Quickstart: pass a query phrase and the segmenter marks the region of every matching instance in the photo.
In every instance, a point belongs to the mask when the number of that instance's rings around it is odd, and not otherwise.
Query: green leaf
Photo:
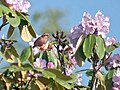
[[[83,45],[83,49],[84,55],[88,58],[90,58],[92,54],[94,45],[95,43],[95,36],[94,35],[90,35],[86,37],[84,42]]]
[[[7,62],[15,62],[16,61],[16,57],[12,54],[11,49],[9,51],[8,49],[5,53],[5,57],[7,58]]]
[[[25,24],[20,31],[21,38],[26,42],[27,42],[31,41],[32,37],[32,36],[29,31],[28,28],[27,24],[26,26]]]
[[[2,9],[0,9],[0,18],[3,16]]]
[[[15,48],[16,47],[11,46],[10,52],[16,57],[19,57],[18,53]]]
[[[104,40],[99,36],[97,36],[96,39],[96,49],[95,47],[96,51],[97,54],[100,60],[101,59],[104,57],[105,51],[105,47]]]
[[[105,78],[105,82],[106,90],[112,90],[112,80],[113,74],[114,74],[116,70],[114,69],[111,70],[110,69]]]
[[[35,38],[36,38],[36,34],[31,24],[28,26],[28,29],[31,35]]]
[[[30,86],[32,90],[41,90],[39,88],[34,81],[32,81]]]
[[[42,76],[41,76],[37,78],[39,79],[38,80],[45,84],[46,85],[48,85],[54,80],[46,78]]]
[[[17,72],[24,71],[28,70],[26,71],[33,70],[32,66],[27,64],[26,64],[21,67],[14,65],[8,66],[1,68],[0,69],[7,69],[12,72]]]
[[[47,52],[48,59],[49,63],[51,60],[54,64],[56,68],[57,66],[57,62],[58,60],[56,56],[55,55],[54,51],[52,50],[48,51]]]
[[[10,25],[8,31],[7,36],[8,40],[12,35],[14,31],[14,27]]]
[[[49,71],[43,70],[42,72],[43,76],[49,79],[51,78],[54,79],[56,78],[56,75],[53,73]]]
[[[76,45],[75,52],[76,53],[79,48],[83,43],[85,36],[83,35],[81,35],[78,40]]]
[[[30,23],[30,20],[24,15],[20,12],[16,11],[16,13],[29,23]]]
[[[111,45],[107,47],[106,48],[106,52],[109,53],[116,49],[115,46]]]
[[[20,20],[19,16],[14,16],[16,17],[11,16],[7,16],[7,19],[11,26],[15,27],[19,26],[20,22]]]
[[[57,78],[54,80],[62,86],[68,89],[74,88],[73,87],[73,86],[65,81],[66,80],[59,79],[61,78]]]
[[[120,46],[120,43],[115,43],[114,45],[118,47]]]
[[[40,90],[45,90],[46,89],[45,85],[38,80],[35,80],[35,82],[38,86]]]
[[[100,86],[99,84],[96,90],[105,90],[104,86],[100,84]]]
[[[81,35],[78,40],[76,45],[76,49],[74,55],[76,59],[77,63],[79,66],[83,66],[84,62],[86,58],[83,51],[83,43],[85,36],[83,35]]]
[[[32,54],[31,51],[31,47],[26,47],[28,48],[25,48],[22,52],[20,56],[20,59],[22,63],[26,61],[30,56]]]
[[[72,79],[70,76],[65,76],[67,75],[62,74],[62,72],[56,69],[45,69],[45,70],[53,73],[57,76],[56,77],[66,81],[66,82]]]
[[[0,9],[2,10],[2,13],[7,14],[11,12],[12,11],[8,8],[2,5],[0,5]]]
[[[81,45],[77,50],[74,56],[75,56],[77,63],[79,66],[83,66],[86,58],[83,51],[83,45]]]
[[[9,66],[1,68],[2,69],[7,69],[12,72],[16,72],[23,71],[25,69],[23,67],[19,67],[15,65],[10,65],[12,66]]]
[[[42,51],[40,54],[40,58],[45,59],[48,63],[48,58],[47,51]]]
[[[89,76],[87,77],[92,76],[93,76],[93,71],[94,70],[90,69],[88,71],[87,69],[86,76]]]

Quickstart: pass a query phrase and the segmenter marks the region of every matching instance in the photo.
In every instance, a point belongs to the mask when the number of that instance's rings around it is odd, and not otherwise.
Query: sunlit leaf
[[[79,48],[82,44],[84,40],[85,36],[83,35],[81,35],[78,40],[76,45],[75,52],[76,53]]]
[[[35,81],[35,82],[38,86],[40,90],[45,90],[46,89],[45,85],[38,80]]]
[[[28,28],[28,26],[26,24],[24,27],[23,25],[21,32],[20,31],[21,35],[21,38],[26,42],[27,42],[31,41],[32,37],[32,36],[29,31]]]
[[[97,71],[96,76],[100,81],[104,82],[104,80],[105,82],[104,77],[100,71]]]

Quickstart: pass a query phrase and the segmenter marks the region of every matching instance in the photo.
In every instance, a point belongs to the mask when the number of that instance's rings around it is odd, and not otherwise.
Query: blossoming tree
[[[18,89],[25,90],[119,90],[120,88],[120,55],[116,54],[112,55],[113,51],[120,46],[119,42],[116,43],[114,37],[105,37],[109,32],[109,25],[110,27],[109,17],[104,16],[101,11],[97,12],[94,18],[87,12],[84,12],[82,20],[79,24],[70,29],[70,33],[67,37],[63,31],[59,32],[55,32],[51,35],[46,33],[39,35],[36,34],[28,18],[29,15],[27,14],[28,8],[32,5],[26,0],[0,0],[0,17],[2,20],[2,24],[0,27],[0,31],[6,26],[10,25],[6,37],[0,37],[0,56],[1,60],[5,60],[11,64],[5,67],[0,68],[1,71],[0,76],[0,89],[11,90],[20,90]],[[22,50],[21,54],[18,54],[17,50],[14,44],[19,42],[10,38],[14,31],[18,27],[21,37],[24,41],[29,43],[29,46]],[[74,71],[77,65],[81,67],[87,59],[89,61],[92,67],[91,69],[84,69],[77,72]],[[88,84],[88,86],[84,86],[81,82],[82,82],[82,71],[86,72],[86,75],[90,77]],[[106,72],[102,71],[102,68],[106,68]],[[70,40],[67,39],[68,36]]]

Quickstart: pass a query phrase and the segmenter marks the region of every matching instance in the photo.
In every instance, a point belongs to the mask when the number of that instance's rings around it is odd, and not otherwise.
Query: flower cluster
[[[74,48],[76,44],[78,39],[82,34],[86,35],[93,34],[99,35],[103,38],[105,38],[107,33],[109,33],[109,28],[110,24],[109,21],[109,17],[105,17],[102,13],[101,11],[98,11],[96,14],[94,19],[92,19],[92,17],[88,12],[84,12],[82,20],[80,24],[76,26],[74,26],[71,30],[71,34],[70,32],[69,36],[71,43],[73,43]]]
[[[54,63],[50,61],[50,62],[47,63],[45,59],[37,58],[36,57],[36,61],[33,63],[34,67],[43,69],[46,68],[52,68],[50,69],[54,68],[55,68],[55,67]]]
[[[75,51],[73,46],[71,45],[69,45],[71,48],[70,52],[68,54],[68,58],[69,56],[68,61],[65,65],[66,76],[67,74],[68,76],[72,74],[75,69],[75,67],[77,64],[75,57],[73,57],[74,51]]]
[[[108,69],[115,68],[120,66],[120,55],[119,54],[115,54],[108,59],[108,63],[107,67]]]
[[[81,85],[83,84],[81,84],[82,78],[82,74],[80,73],[78,73],[76,77],[76,84],[80,86]]]
[[[116,72],[113,76],[112,81],[113,81],[113,85],[112,90],[120,90],[120,68],[118,68]]]
[[[109,38],[111,37],[107,37],[107,40],[105,40],[105,45],[107,46],[111,45],[115,43],[115,38],[113,37]]]
[[[40,58],[36,58],[36,60],[33,64],[35,68],[39,68],[43,69],[47,68],[51,69],[56,67],[55,66],[53,62],[49,62],[47,63],[45,59]],[[34,75],[34,77],[42,76],[42,74],[40,73],[35,73],[31,71],[30,70],[28,75],[30,75],[28,76]]]
[[[37,58],[35,62],[33,63],[34,65],[34,67],[43,69],[46,68],[46,60],[45,59]]]
[[[28,8],[32,5],[26,0],[5,0],[5,2],[9,5],[9,9],[10,8],[13,10],[20,11],[25,13],[28,12]]]

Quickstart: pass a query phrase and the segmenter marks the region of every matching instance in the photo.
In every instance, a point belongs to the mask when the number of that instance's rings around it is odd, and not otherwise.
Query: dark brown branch
[[[1,25],[0,28],[0,32],[4,26],[10,23],[8,22],[6,23]]]

